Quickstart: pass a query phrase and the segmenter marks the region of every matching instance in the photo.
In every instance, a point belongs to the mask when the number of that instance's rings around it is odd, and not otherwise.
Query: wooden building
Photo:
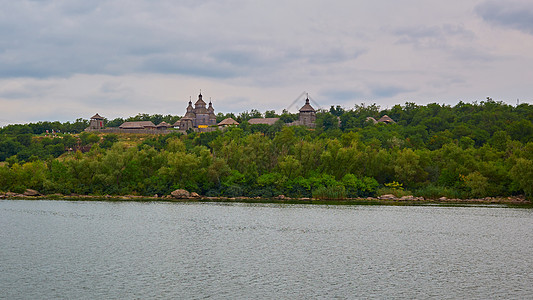
[[[98,130],[103,129],[104,125],[104,118],[102,117],[97,113],[95,115],[90,118],[89,126],[88,129],[91,130]]]
[[[253,118],[248,120],[248,123],[252,125],[259,124],[273,125],[281,118]]]
[[[149,129],[154,129],[157,127],[150,121],[134,121],[132,122],[125,122],[121,125],[119,127],[120,129],[125,130],[131,130],[146,129],[151,130]]]
[[[216,116],[211,101],[209,103],[208,107],[205,106],[207,105],[202,98],[202,94],[200,93],[196,102],[193,109],[192,102],[193,101],[189,101],[189,104],[186,110],[184,117],[177,121],[173,126],[177,127],[181,130],[185,131],[191,129],[202,129],[207,128],[210,126],[217,125],[216,120]]]
[[[232,118],[230,117],[225,119],[219,123],[218,124],[219,127],[222,127],[237,126],[240,124]]]

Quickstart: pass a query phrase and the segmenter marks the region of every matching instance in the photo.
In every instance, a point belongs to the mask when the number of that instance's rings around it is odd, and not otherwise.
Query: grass
[[[401,189],[397,189],[388,187],[382,187],[384,188],[379,188],[376,193],[381,196],[381,195],[392,194],[399,198],[405,196],[412,195],[414,194],[410,191]]]
[[[444,187],[437,186],[433,185],[429,185],[417,190],[415,194],[419,196],[423,197],[427,199],[438,199],[441,197],[446,197],[450,199],[463,199],[468,198],[468,195],[464,192],[455,189]]]
[[[324,200],[337,199],[342,199],[346,198],[346,191],[344,186],[333,186],[325,187],[321,186],[316,189],[312,192],[313,198]]]

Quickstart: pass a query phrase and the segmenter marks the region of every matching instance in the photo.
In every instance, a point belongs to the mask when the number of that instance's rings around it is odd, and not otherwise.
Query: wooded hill
[[[288,196],[332,198],[373,196],[392,192],[398,196],[409,194],[431,198],[445,196],[449,198],[524,195],[533,196],[533,106],[528,104],[513,106],[488,99],[478,103],[460,103],[454,106],[436,104],[420,105],[408,103],[383,110],[375,105],[344,109],[338,106],[318,113],[316,129],[283,126],[283,122],[291,122],[297,116],[286,112],[278,116],[272,111],[262,114],[255,110],[238,115],[217,115],[221,119],[230,116],[241,123],[238,127],[209,133],[173,134],[157,136],[149,135],[79,133],[86,125],[87,120],[78,120],[74,123],[46,122],[22,125],[9,125],[0,130],[0,191],[20,192],[30,187],[44,193],[111,195],[129,194],[148,195],[164,195],[181,188],[209,196],[252,196],[271,197],[283,194]],[[249,125],[246,120],[259,115],[282,118],[276,125]],[[139,115],[126,120],[143,120],[175,122],[177,116]],[[377,119],[386,114],[397,124],[376,124],[366,120],[369,116]],[[61,132],[47,137],[42,133],[53,130]],[[109,124],[121,122],[115,118]]]

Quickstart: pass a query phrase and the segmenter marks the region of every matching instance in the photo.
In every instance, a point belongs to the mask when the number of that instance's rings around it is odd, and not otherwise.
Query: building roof
[[[253,125],[256,124],[263,124],[272,125],[277,122],[280,118],[253,118],[248,120],[248,123]]]
[[[133,122],[126,122],[119,126],[119,128],[124,129],[139,129],[152,128],[157,127],[150,121],[135,121]]]
[[[375,120],[376,119],[372,117],[368,117],[364,120],[366,121],[370,121],[375,124],[379,121]]]
[[[216,119],[216,116],[214,112],[214,109],[210,100],[207,110],[209,114],[209,119]]]
[[[396,123],[395,121],[391,119],[388,115],[385,115],[381,117],[377,122],[390,123]]]
[[[168,123],[164,121],[160,123],[156,126],[159,128],[163,127],[168,128],[173,126]]]
[[[316,110],[311,106],[309,102],[309,98],[307,98],[306,101],[305,105],[298,111],[303,112],[316,112]]]
[[[195,119],[195,118],[194,114],[193,117],[191,117],[186,114],[186,115],[175,122],[175,124],[179,124],[182,121],[191,121]]]
[[[188,114],[185,115],[185,116],[176,121],[173,125],[174,127],[183,125],[180,123],[190,121],[188,122],[193,122],[196,117],[193,113],[192,117],[188,116]]]
[[[218,126],[231,125],[239,125],[239,123],[232,118],[230,117],[225,119],[219,123],[218,122]]]
[[[187,112],[193,112],[194,110],[193,106],[192,105],[192,101],[189,101],[186,111],[187,109]]]
[[[186,111],[186,112],[183,118],[195,118],[195,116],[194,109],[192,105],[192,101],[189,101]],[[175,124],[175,127],[178,122],[179,124],[179,119]]]
[[[203,101],[201,92],[198,97],[198,99],[195,104],[195,107],[199,106],[199,105],[204,107],[206,106],[206,102],[204,101]]]
[[[93,119],[102,120],[105,118],[101,117],[97,112],[93,117],[90,118]]]

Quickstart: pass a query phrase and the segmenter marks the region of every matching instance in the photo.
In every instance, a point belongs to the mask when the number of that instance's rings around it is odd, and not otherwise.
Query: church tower
[[[200,93],[197,101],[195,104],[194,112],[196,116],[195,123],[195,127],[200,128],[206,128],[209,124],[209,113],[206,107],[206,103],[204,102],[202,98],[202,94]]]
[[[179,126],[180,130],[186,131],[190,129],[195,129],[195,131],[208,131],[204,128],[207,128],[212,125],[216,125],[216,116],[211,102],[210,100],[208,108],[206,103],[203,99],[203,97],[200,90],[198,98],[193,107],[192,101],[190,99],[186,110],[186,114],[179,120],[173,126]]]
[[[207,109],[209,114],[209,125],[216,125],[216,116],[214,112],[214,108],[213,108],[211,100],[210,99],[209,105]]]
[[[316,115],[316,110],[310,105],[310,101],[308,96],[307,96],[305,104],[299,111],[299,121],[300,125],[311,127],[315,127]]]
[[[188,104],[188,106],[186,110],[186,113],[183,118],[182,118],[175,123],[174,126],[178,125],[180,130],[184,130],[185,131],[189,129],[194,127],[195,125],[194,123],[196,118],[192,104],[192,103],[191,99]]]

